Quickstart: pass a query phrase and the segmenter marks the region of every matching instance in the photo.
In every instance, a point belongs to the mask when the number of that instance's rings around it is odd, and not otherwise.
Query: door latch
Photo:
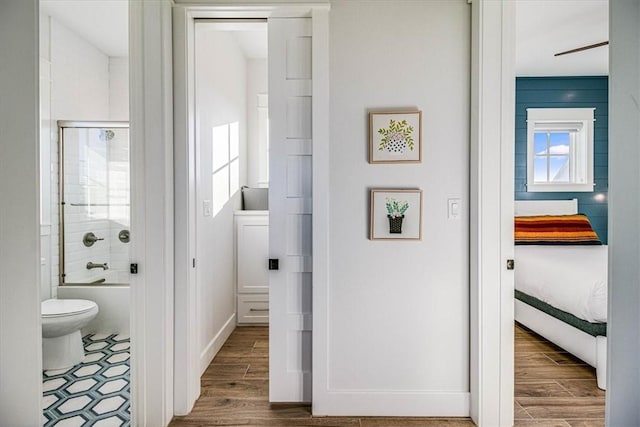
[[[515,261],[512,259],[508,259],[506,264],[507,268],[507,270],[514,270],[515,266]]]
[[[279,270],[279,259],[269,259],[269,263],[268,266],[269,270]]]

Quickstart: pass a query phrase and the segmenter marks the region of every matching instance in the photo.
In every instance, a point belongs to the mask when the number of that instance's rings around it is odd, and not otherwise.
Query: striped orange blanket
[[[586,215],[582,214],[576,214],[572,215],[556,215],[515,217],[514,238],[516,245],[600,245],[602,244],[592,227]]]

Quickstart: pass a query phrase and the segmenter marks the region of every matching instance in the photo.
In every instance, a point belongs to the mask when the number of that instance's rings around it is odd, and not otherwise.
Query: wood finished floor
[[[515,333],[515,426],[604,427],[605,392],[597,388],[596,382],[595,369],[569,354],[521,325],[516,324]]]
[[[379,417],[312,417],[310,406],[297,404],[271,405],[268,401],[268,327],[242,327],[235,330],[201,378],[202,392],[191,413],[185,417],[175,417],[169,427],[221,426],[328,427],[459,427],[474,426],[473,422],[465,418],[401,418]],[[524,328],[516,326],[516,361],[515,408],[516,426],[531,426],[592,427],[604,425],[604,393],[595,386],[595,373],[591,368]]]

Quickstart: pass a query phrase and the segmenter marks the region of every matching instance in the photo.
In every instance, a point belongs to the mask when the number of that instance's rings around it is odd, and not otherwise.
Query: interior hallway
[[[202,393],[191,414],[185,417],[175,417],[169,427],[218,426],[286,426],[363,427],[474,426],[473,422],[464,418],[313,417],[309,405],[292,404],[270,405],[268,401],[268,327],[239,327],[234,332],[202,376]],[[515,408],[516,426],[559,427],[589,427],[604,426],[604,392],[596,387],[595,370],[523,327],[516,325],[515,338],[516,403]]]

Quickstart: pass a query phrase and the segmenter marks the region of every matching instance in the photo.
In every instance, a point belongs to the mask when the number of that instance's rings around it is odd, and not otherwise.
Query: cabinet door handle
[[[260,309],[254,308],[250,308],[249,312],[267,312],[269,311],[268,307],[267,309]]]

